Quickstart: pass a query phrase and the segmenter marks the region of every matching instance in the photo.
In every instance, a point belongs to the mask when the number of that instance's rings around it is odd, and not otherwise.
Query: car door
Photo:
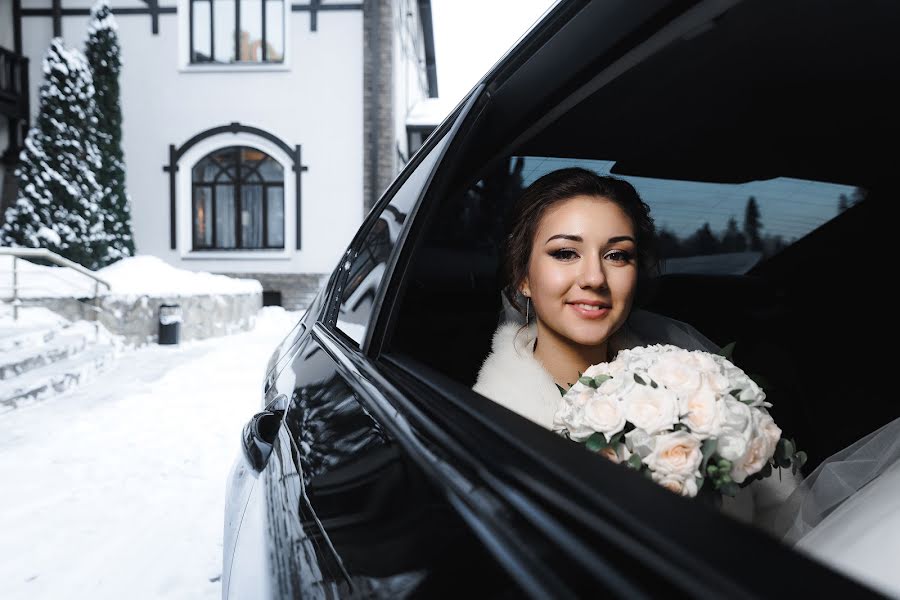
[[[385,401],[354,365],[367,360],[363,349],[381,285],[407,223],[473,97],[439,131],[364,224],[335,273],[321,315],[307,321],[310,330],[294,336],[290,363],[267,381],[268,412],[283,420],[276,436],[256,460],[261,473],[260,484],[249,494],[227,593],[231,597],[258,594],[277,597],[403,597],[413,592],[431,595],[467,585],[468,577],[479,572],[491,574],[486,589],[516,590],[472,534],[468,532],[440,489],[436,487],[407,447],[401,444],[383,422],[389,416],[372,407]],[[251,583],[250,573],[266,581],[263,585]]]

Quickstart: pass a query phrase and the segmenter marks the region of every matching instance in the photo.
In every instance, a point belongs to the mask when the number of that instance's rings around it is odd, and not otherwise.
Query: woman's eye
[[[551,256],[559,260],[567,261],[578,257],[577,253],[573,250],[569,249],[560,249],[555,251],[551,252]]]
[[[613,261],[622,263],[631,261],[633,255],[629,252],[621,250],[615,250],[606,255],[607,258]]]

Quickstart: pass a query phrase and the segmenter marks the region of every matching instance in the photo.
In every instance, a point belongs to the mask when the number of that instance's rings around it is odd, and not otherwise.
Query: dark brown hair
[[[522,314],[525,310],[518,301],[519,286],[526,277],[534,238],[539,223],[548,208],[559,202],[578,196],[602,197],[618,205],[632,221],[635,230],[639,281],[655,273],[657,269],[657,261],[655,245],[655,227],[649,208],[629,182],[612,176],[602,176],[583,168],[574,167],[557,170],[544,175],[532,183],[523,193],[512,209],[508,234],[503,248],[501,281],[503,292],[513,307]]]

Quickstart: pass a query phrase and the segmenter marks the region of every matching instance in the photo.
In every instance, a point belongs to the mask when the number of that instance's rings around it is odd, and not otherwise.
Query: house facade
[[[308,0],[110,0],[117,23],[123,65],[120,78],[123,131],[122,141],[137,253],[155,255],[180,268],[257,278],[266,290],[266,302],[296,308],[304,305],[321,280],[333,267],[364,216],[411,154],[405,116],[423,99],[437,95],[430,0],[367,0],[360,2]],[[60,35],[68,46],[83,49],[91,0],[1,0],[0,55],[27,65],[25,108],[36,112],[42,59],[50,39]],[[5,108],[0,144],[10,165],[21,141],[22,119]],[[7,184],[4,205],[12,199]],[[13,179],[7,167],[4,184]]]

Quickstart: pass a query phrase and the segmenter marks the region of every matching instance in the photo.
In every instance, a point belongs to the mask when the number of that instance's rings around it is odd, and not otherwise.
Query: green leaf
[[[624,436],[624,430],[613,435],[609,440],[609,445],[614,447],[618,445]]]
[[[613,378],[608,375],[598,375],[593,378],[595,388],[599,388],[604,382]]]
[[[732,360],[733,354],[737,342],[731,342],[721,349],[718,354],[729,360]]]
[[[643,464],[640,455],[634,454],[627,460],[627,465],[633,469],[637,470],[641,469]]]
[[[561,396],[565,396],[566,392],[566,390],[561,386],[557,384],[556,385],[556,386],[558,389],[561,395]]]
[[[651,380],[650,382],[650,386],[655,389],[656,388],[658,388],[658,384],[655,381]]]
[[[706,470],[707,466],[717,449],[718,439],[709,438],[703,441],[701,448],[701,451],[703,458],[701,466],[701,471]]]
[[[593,377],[580,376],[578,382],[586,386],[596,389],[596,385]]]
[[[588,450],[593,452],[597,452],[601,450],[607,446],[607,441],[605,437],[602,433],[594,433],[586,440],[585,444]]]
[[[739,399],[740,395],[742,391],[741,389],[730,390],[729,394],[733,396],[735,399]]]
[[[639,375],[635,374],[634,373],[634,378],[637,383],[641,385],[647,385],[647,384]]]

